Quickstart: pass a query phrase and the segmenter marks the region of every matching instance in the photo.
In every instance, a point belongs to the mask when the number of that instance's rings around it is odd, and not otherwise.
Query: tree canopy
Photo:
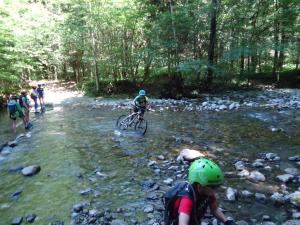
[[[297,0],[210,0],[165,0],[161,1],[151,0],[15,0],[2,0],[0,4],[0,93],[8,93],[18,90],[25,81],[36,79],[67,79],[74,80],[79,84],[98,92],[103,88],[108,92],[110,84],[120,82],[131,82],[141,85],[145,85],[159,78],[178,81],[183,85],[198,89],[209,86],[216,82],[226,83],[243,81],[253,74],[269,74],[274,77],[280,72],[294,70],[299,71],[300,39],[300,6]]]

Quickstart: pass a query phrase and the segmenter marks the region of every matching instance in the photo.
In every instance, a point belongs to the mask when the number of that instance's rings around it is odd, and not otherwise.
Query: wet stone
[[[254,196],[254,193],[251,192],[247,190],[243,190],[241,193],[242,197],[247,198]]]
[[[77,212],[81,212],[83,210],[84,206],[82,203],[80,203],[73,206],[73,211],[79,213]]]
[[[13,148],[13,147],[17,146],[17,141],[10,141],[9,143],[8,141],[8,146]]]
[[[285,196],[283,194],[276,192],[272,195],[271,195],[270,199],[276,204],[284,204],[286,200]]]
[[[300,161],[300,156],[294,156],[287,158],[291,161],[298,161],[296,162]]]
[[[26,221],[29,223],[33,223],[35,221],[36,217],[36,215],[34,214],[30,214],[26,216]]]
[[[127,223],[125,223],[125,221],[117,219],[115,220],[113,220],[110,225],[127,225]]]
[[[293,212],[292,217],[294,219],[298,219],[299,221],[300,217],[300,212]]]
[[[258,171],[252,171],[249,176],[249,178],[248,176],[249,180],[256,183],[265,181],[265,176],[261,173]]]
[[[22,190],[17,190],[19,191],[14,192],[11,196],[12,199],[16,199],[22,192]]]
[[[165,160],[165,157],[163,155],[159,155],[158,157],[157,155],[157,159],[161,160]]]
[[[228,189],[227,187],[226,194],[227,200],[232,201],[236,201],[237,190],[230,187]]]
[[[171,185],[173,183],[173,179],[171,178],[167,178],[167,179],[162,182],[166,184],[168,185]]]
[[[266,196],[264,194],[260,193],[255,193],[255,197],[257,201],[264,204],[265,202],[266,204]]]
[[[283,174],[285,175],[280,175],[275,177],[282,182],[286,183],[287,182],[291,181],[294,177],[293,175],[287,174]]]
[[[154,211],[154,207],[151,205],[149,205],[145,207],[144,210],[145,213],[152,213]]]
[[[271,219],[269,215],[263,215],[262,220],[264,222],[272,220]]]
[[[247,170],[244,169],[237,174],[237,175],[241,177],[248,177],[250,174],[251,173]]]
[[[40,166],[36,165],[31,165],[33,166],[29,166],[22,169],[22,171],[21,171],[24,176],[32,176],[37,174],[41,170]]]
[[[17,217],[19,218],[15,218],[12,222],[11,225],[20,225],[22,223],[23,219],[23,217]]]
[[[299,174],[299,170],[296,168],[287,168],[283,170],[288,174],[290,174],[295,176]]]
[[[82,190],[79,192],[81,195],[86,195],[93,191],[93,189],[89,188],[88,189]]]
[[[246,169],[246,168],[243,161],[237,161],[234,165],[236,169],[237,170],[242,171],[242,170]]]

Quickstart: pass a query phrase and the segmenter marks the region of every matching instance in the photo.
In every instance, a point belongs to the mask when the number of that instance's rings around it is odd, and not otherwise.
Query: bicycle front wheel
[[[128,128],[130,121],[130,117],[129,117],[126,115],[121,115],[118,119],[116,124],[118,128],[122,130],[126,130]]]
[[[140,119],[135,125],[135,130],[143,135],[146,133],[147,129],[147,120],[145,119]]]

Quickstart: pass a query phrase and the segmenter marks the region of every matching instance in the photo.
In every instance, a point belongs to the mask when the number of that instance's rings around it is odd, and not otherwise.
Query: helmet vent
[[[204,165],[201,167],[205,168],[205,165]]]

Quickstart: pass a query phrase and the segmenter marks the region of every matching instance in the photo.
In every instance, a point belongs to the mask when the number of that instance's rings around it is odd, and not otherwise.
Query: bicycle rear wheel
[[[147,129],[147,120],[145,119],[140,119],[135,125],[135,130],[141,134],[144,135],[146,133]]]
[[[128,125],[130,121],[130,117],[127,117],[127,115],[121,115],[118,119],[116,123],[116,125],[119,129],[124,130],[128,128]]]

